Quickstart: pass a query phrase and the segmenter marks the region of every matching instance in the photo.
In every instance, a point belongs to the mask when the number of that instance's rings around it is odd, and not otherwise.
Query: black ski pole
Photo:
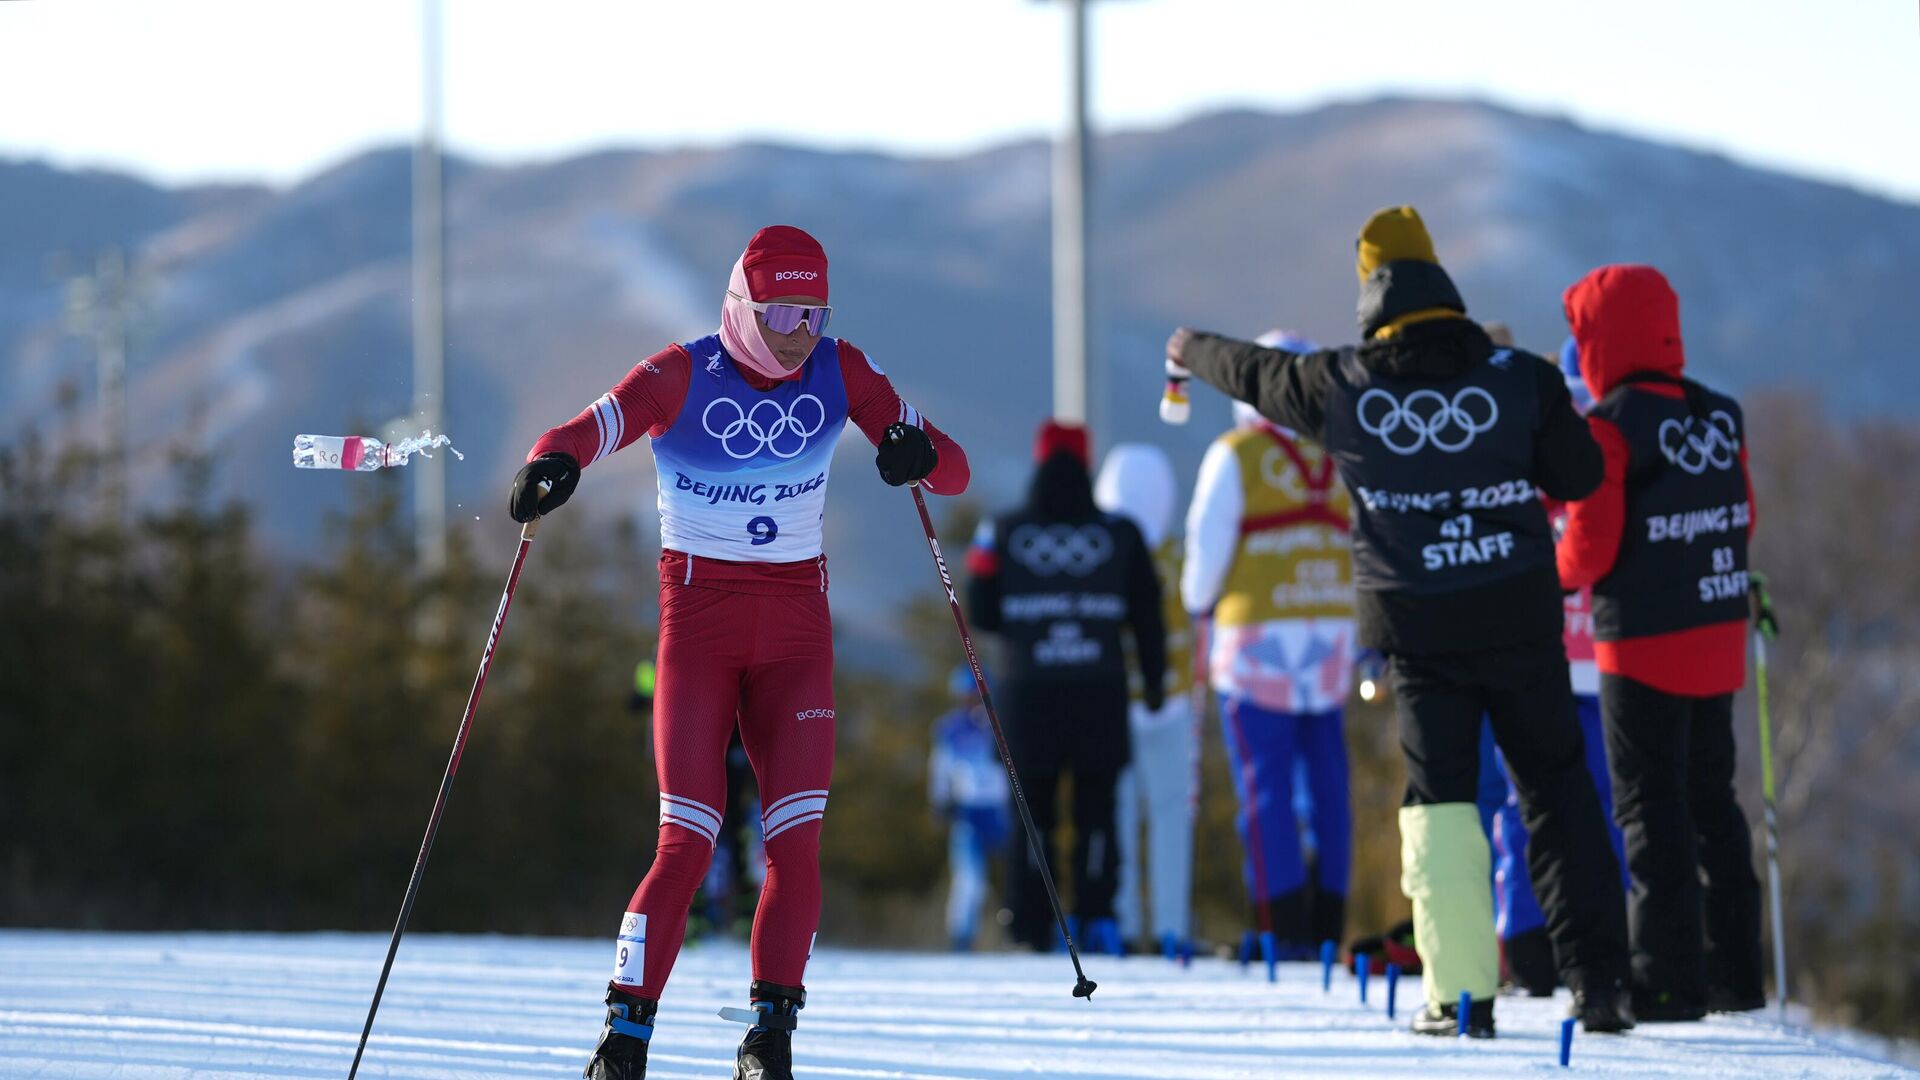
[[[1043,840],[1033,820],[981,666],[920,488],[916,483],[911,490],[926,536],[949,602],[978,691],[990,721],[1024,827],[1030,851],[1036,862],[1057,922],[1077,976],[1074,997],[1089,998],[1098,985],[1084,974],[1076,946],[1069,931],[1050,870]]]
[[[477,707],[522,569],[540,520],[537,516],[523,525],[518,547],[500,604],[493,622],[466,707],[401,907],[349,1073],[349,1080],[354,1080],[405,929],[415,902],[429,856],[448,801],[450,792],[471,728]]]

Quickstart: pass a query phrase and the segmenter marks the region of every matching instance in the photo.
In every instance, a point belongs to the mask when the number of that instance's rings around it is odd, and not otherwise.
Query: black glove
[[[1142,688],[1142,703],[1150,713],[1158,713],[1165,704],[1165,694],[1163,686],[1149,683]]]
[[[525,523],[553,511],[565,503],[573,492],[579,480],[580,466],[570,454],[551,452],[540,456],[524,466],[515,477],[510,491],[509,514],[516,522]],[[548,489],[543,496],[540,491],[544,484]]]
[[[938,454],[926,433],[919,427],[897,421],[886,429],[877,450],[876,465],[883,480],[889,485],[899,486],[920,481],[930,474],[938,464]]]

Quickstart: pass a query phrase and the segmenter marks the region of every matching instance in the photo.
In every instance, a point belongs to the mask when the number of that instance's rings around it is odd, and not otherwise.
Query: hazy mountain
[[[1605,261],[1648,261],[1666,270],[1679,289],[1694,370],[1735,389],[1791,381],[1843,414],[1885,412],[1920,393],[1920,368],[1901,317],[1920,291],[1920,208],[1682,150],[1477,104],[1388,100],[1290,115],[1232,112],[1098,140],[1094,197],[1096,349],[1116,434],[1164,442],[1186,470],[1225,420],[1225,403],[1203,391],[1193,426],[1167,430],[1155,418],[1161,340],[1179,322],[1250,335],[1283,324],[1330,343],[1353,336],[1353,232],[1371,209],[1404,201],[1420,207],[1475,316],[1511,322],[1526,346],[1551,352],[1564,334],[1558,295],[1583,271]],[[996,506],[1019,497],[1032,427],[1049,408],[1049,153],[1042,143],[1021,143],[954,159],[914,159],[758,145],[680,152],[615,151],[510,168],[457,162],[449,171],[450,286],[447,426],[468,458],[448,469],[455,520],[503,534],[505,482],[537,434],[576,412],[654,348],[711,330],[729,265],[755,227],[778,220],[808,227],[834,260],[835,329],[871,352],[908,396],[970,447],[979,501]],[[78,428],[93,424],[92,353],[63,329],[61,273],[117,242],[135,250],[152,283],[131,368],[131,446],[155,448],[199,418],[233,492],[255,504],[268,540],[287,551],[310,551],[315,526],[356,477],[294,472],[287,456],[294,433],[372,430],[410,407],[409,153],[371,151],[292,188],[160,188],[129,177],[0,161],[0,443],[49,418],[63,384],[79,392]],[[839,460],[828,540],[841,616],[872,625],[901,591],[924,592],[934,580],[905,497],[874,478],[864,440],[851,435]],[[574,507],[651,516],[651,455],[640,446],[590,471]]]

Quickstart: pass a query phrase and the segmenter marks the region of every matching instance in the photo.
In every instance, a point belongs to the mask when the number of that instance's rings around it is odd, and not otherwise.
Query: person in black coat
[[[1354,558],[1359,644],[1387,655],[1409,781],[1400,815],[1403,890],[1412,902],[1427,1005],[1412,1022],[1420,1034],[1453,1035],[1460,995],[1472,994],[1467,1034],[1491,1038],[1499,968],[1490,893],[1490,855],[1475,805],[1483,717],[1506,756],[1532,837],[1528,860],[1563,980],[1588,1031],[1614,1032],[1633,1025],[1623,983],[1627,974],[1626,922],[1618,869],[1585,760],[1562,635],[1563,606],[1547,515],[1538,494],[1569,501],[1590,494],[1602,480],[1601,455],[1554,365],[1523,351],[1495,346],[1467,309],[1412,207],[1395,207],[1373,214],[1358,238],[1360,346],[1297,353],[1182,329],[1167,342],[1169,372],[1186,371],[1327,448],[1354,500]]]
[[[1087,434],[1080,426],[1047,422],[1035,443],[1038,464],[1025,506],[983,521],[967,554],[967,600],[974,626],[1000,636],[1006,645],[1005,672],[995,697],[1003,699],[1007,740],[1037,827],[1047,837],[1055,826],[1057,791],[1063,774],[1073,776],[1072,911],[1091,947],[1118,951],[1119,935],[1113,912],[1119,856],[1115,827],[1115,782],[1130,759],[1128,682],[1122,632],[1130,631],[1150,708],[1159,708],[1166,658],[1160,587],[1150,552],[1136,527],[1125,518],[1097,510],[1092,491]],[[1009,935],[1040,952],[1051,948],[1056,934],[1037,869],[1025,849],[1008,862]]]

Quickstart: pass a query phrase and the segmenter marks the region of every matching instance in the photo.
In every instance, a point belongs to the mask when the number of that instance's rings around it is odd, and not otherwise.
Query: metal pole
[[[1759,731],[1763,778],[1763,802],[1770,901],[1770,914],[1779,1023],[1787,1024],[1788,989],[1784,939],[1784,922],[1773,762],[1772,762],[1765,632],[1756,626],[1753,635],[1756,658]]]
[[[415,152],[412,191],[413,264],[413,418],[425,429],[444,434],[444,267],[445,243],[442,208],[443,182],[441,165],[442,117],[442,0],[422,0],[422,126]],[[446,556],[446,480],[444,459],[434,457],[414,463],[416,555],[422,569],[433,574],[444,568]]]
[[[949,603],[982,704],[987,714],[1025,832],[1029,851],[1043,883],[1077,979],[1072,996],[1090,999],[1098,984],[1085,975],[1076,944],[1069,929],[1051,872],[1045,842],[1032,817],[1019,776],[1001,725],[948,568],[919,484],[910,487],[923,528]]]
[[[537,533],[541,519],[537,517],[523,525],[520,540],[496,615],[493,621],[470,694],[416,860],[350,1068],[348,1080],[355,1080],[395,959],[400,941],[413,911],[433,845],[445,813],[453,784],[472,728],[478,705],[530,547]]]
[[[1059,420],[1086,424],[1091,428],[1097,418],[1089,406],[1098,400],[1088,369],[1089,324],[1086,281],[1088,258],[1086,222],[1088,134],[1086,0],[1068,0],[1070,22],[1069,125],[1056,145],[1053,173],[1053,239],[1054,415]]]
[[[126,444],[126,368],[131,339],[145,287],[144,277],[131,268],[126,252],[114,246],[98,254],[92,275],[75,278],[68,285],[67,326],[73,333],[87,335],[94,346],[100,417],[99,423],[102,512],[106,519],[119,525],[126,523],[128,462]]]

